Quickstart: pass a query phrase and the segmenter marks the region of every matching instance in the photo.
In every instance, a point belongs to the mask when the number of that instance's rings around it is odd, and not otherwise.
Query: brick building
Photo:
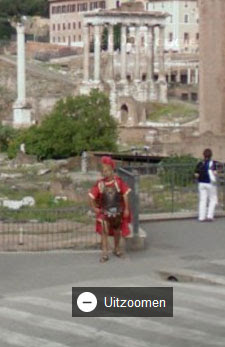
[[[97,0],[99,1],[91,0],[49,0],[50,30],[50,43],[63,45],[76,46],[83,46],[83,14],[89,11],[93,11],[97,9],[114,8],[119,6],[120,1],[114,0]]]
[[[146,9],[149,11],[161,11],[169,13],[170,15],[167,20],[165,31],[165,49],[168,51],[172,50],[173,51],[180,52],[197,53],[199,46],[199,17],[198,0],[146,0]]]

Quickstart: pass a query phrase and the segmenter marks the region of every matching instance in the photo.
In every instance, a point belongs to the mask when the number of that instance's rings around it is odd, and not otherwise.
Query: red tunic
[[[108,178],[103,178],[97,181],[96,183],[89,192],[89,196],[96,201],[97,208],[98,207],[101,211],[102,205],[101,203],[102,193],[104,185],[111,187],[113,186],[116,187],[117,191],[121,193],[122,195],[123,196],[128,194],[131,190],[126,184],[119,176],[115,175],[113,179],[109,181]],[[122,236],[124,237],[130,234],[129,224],[131,223],[131,216],[130,211],[128,217],[126,217],[122,216],[121,229]],[[96,232],[100,234],[102,233],[103,227],[103,222],[105,219],[104,213],[100,212],[96,214]],[[109,233],[110,237],[114,235],[114,230],[110,228]],[[122,208],[124,212],[124,202]]]

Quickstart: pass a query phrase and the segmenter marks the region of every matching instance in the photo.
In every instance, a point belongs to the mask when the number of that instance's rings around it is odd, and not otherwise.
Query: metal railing
[[[34,251],[59,249],[80,248],[95,248],[99,246],[99,237],[94,231],[94,219],[88,216],[88,206],[80,208],[43,209],[26,208],[16,211],[5,209],[0,210],[1,215],[0,230],[0,251]]]
[[[23,207],[17,211],[6,208],[0,208],[0,251],[34,251],[60,249],[95,248],[99,247],[100,243],[100,239],[99,235],[95,233],[95,217],[92,213],[87,201],[88,187],[82,191],[83,200],[78,204],[74,203],[74,207],[58,208],[39,209],[32,207]],[[134,235],[138,233],[139,223],[139,214],[148,214],[164,212],[197,212],[198,204],[198,196],[197,183],[193,176],[194,170],[193,165],[173,165],[149,164],[139,168],[138,165],[126,169],[122,168],[118,168],[117,172],[125,181],[132,190],[129,195]],[[225,165],[218,166],[218,191],[219,203],[216,210],[225,211]]]
[[[187,164],[180,165],[180,164],[175,165],[163,164],[159,164],[152,164],[130,167],[129,170],[141,173],[140,174],[139,203],[140,213],[145,214],[159,213],[192,212],[197,212],[198,206],[198,186],[197,181],[194,177],[195,166]],[[216,209],[220,211],[225,211],[225,165],[218,165],[218,178],[217,182],[219,202]]]

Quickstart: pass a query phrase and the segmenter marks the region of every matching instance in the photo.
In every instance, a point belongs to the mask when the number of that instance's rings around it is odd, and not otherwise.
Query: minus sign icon
[[[90,301],[83,301],[84,304],[89,304],[93,302]]]

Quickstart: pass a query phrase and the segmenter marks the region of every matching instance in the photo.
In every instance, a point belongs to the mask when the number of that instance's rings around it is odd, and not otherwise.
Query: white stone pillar
[[[195,84],[199,84],[199,70],[197,66],[195,69]]]
[[[114,78],[114,63],[113,59],[114,55],[114,29],[113,25],[109,24],[108,27],[108,48],[109,58],[108,56],[109,62],[109,77],[108,75],[109,80],[113,80]]]
[[[26,105],[26,94],[25,73],[25,35],[24,26],[22,23],[18,23],[16,28],[17,30],[17,102],[16,102],[18,106],[22,106]]]
[[[135,30],[135,63],[134,78],[136,81],[140,81],[140,51],[141,41],[140,28],[138,25]]]
[[[114,32],[113,28],[114,29],[113,25],[109,24],[108,27],[108,50],[109,54],[112,54],[114,51]]]
[[[126,82],[127,78],[126,80],[126,45],[127,41],[126,34],[127,27],[126,26],[122,24],[121,29],[121,80],[122,82]]]
[[[84,82],[87,82],[89,79],[89,54],[90,48],[89,31],[89,25],[87,24],[83,26],[84,44],[84,57],[83,66],[84,70],[83,74]]]
[[[165,32],[165,28],[164,26],[160,26],[159,29],[159,79],[161,80],[165,80],[165,67],[164,54],[164,50]]]
[[[153,35],[153,27],[147,27],[147,39],[146,46],[147,44],[146,50],[147,62],[146,60],[147,72],[147,81],[153,81],[154,68],[153,64],[154,64],[153,58],[154,58],[153,54],[154,56]]]
[[[181,83],[181,71],[178,67],[177,71],[176,80],[177,83]]]
[[[144,28],[142,29],[143,31],[144,37],[143,35],[144,41],[144,49],[145,55],[147,55],[148,47],[148,28],[149,27],[145,26],[141,28]]]
[[[99,25],[95,25],[94,30],[95,28],[94,33],[95,37],[94,42],[94,81],[95,83],[99,83],[100,81],[100,56],[101,42],[100,31],[100,27]]]
[[[164,26],[160,26],[159,29],[159,77],[158,81],[159,87],[159,101],[163,103],[167,103],[168,102],[167,91],[167,85],[165,73],[165,69],[164,52],[165,32],[165,28]]]
[[[187,84],[190,85],[191,83],[191,70],[189,67],[187,70]]]
[[[17,99],[13,106],[13,127],[17,128],[24,127],[28,127],[32,124],[31,113],[31,106],[27,104],[26,97],[26,90],[25,59],[25,32],[23,23],[18,23],[17,26]]]
[[[152,72],[153,76],[153,80],[154,80],[155,66],[155,47],[156,43],[155,36],[155,28],[153,25],[152,30],[152,67],[153,71]]]

